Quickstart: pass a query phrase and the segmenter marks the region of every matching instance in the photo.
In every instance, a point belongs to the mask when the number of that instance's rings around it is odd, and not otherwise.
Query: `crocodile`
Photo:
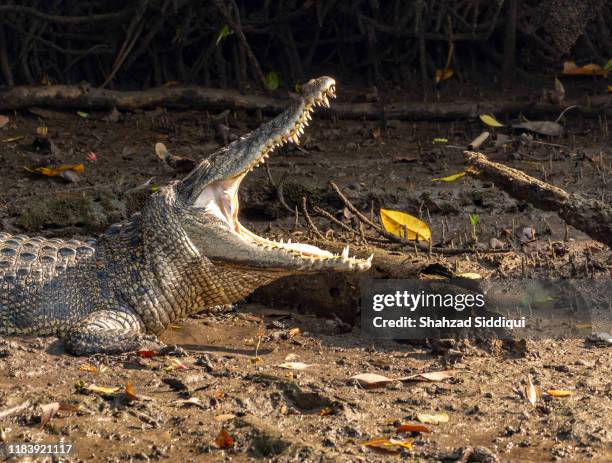
[[[67,240],[0,233],[0,335],[58,336],[68,352],[76,355],[111,354],[136,350],[148,341],[154,340],[173,322],[199,312],[216,310],[240,301],[256,289],[284,276],[323,271],[366,271],[371,265],[372,257],[364,259],[349,256],[348,246],[342,253],[334,254],[310,244],[269,240],[250,231],[239,220],[238,188],[247,174],[265,161],[274,149],[287,143],[298,143],[316,107],[329,107],[329,100],[335,97],[335,80],[325,76],[309,81],[301,87],[301,92],[285,111],[202,161],[183,179],[166,185],[150,196],[141,210],[122,223],[111,226],[95,240]]]

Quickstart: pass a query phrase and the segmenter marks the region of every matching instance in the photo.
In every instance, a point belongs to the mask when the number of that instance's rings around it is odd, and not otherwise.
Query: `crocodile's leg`
[[[91,313],[68,330],[63,339],[66,348],[75,355],[90,355],[98,353],[105,353],[109,354],[125,352],[138,349],[144,341],[151,340],[155,337],[145,335],[145,327],[139,316],[130,310],[126,309],[118,309],[116,310],[102,310]]]

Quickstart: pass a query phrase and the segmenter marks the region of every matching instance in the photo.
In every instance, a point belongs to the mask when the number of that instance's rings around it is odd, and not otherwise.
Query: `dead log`
[[[581,194],[569,193],[562,189],[532,177],[516,169],[491,161],[484,155],[477,152],[465,151],[464,155],[468,162],[478,169],[477,176],[491,181],[498,187],[517,199],[525,201],[543,210],[554,211],[567,223],[584,232],[593,238],[612,247],[612,206],[599,200],[587,198]]]
[[[75,86],[65,85],[41,86],[18,86],[10,89],[0,90],[0,110],[10,110],[44,106],[56,108],[99,109],[110,109],[114,107],[121,110],[132,110],[159,107],[205,109],[221,110],[226,108],[257,110],[267,114],[278,114],[288,103],[281,99],[257,95],[244,95],[235,91],[193,86],[158,87],[140,91],[120,91],[97,88],[84,84]],[[497,115],[525,113],[531,116],[558,115],[564,107],[576,104],[580,108],[576,110],[587,116],[597,116],[605,113],[612,116],[612,95],[601,95],[566,102],[566,106],[562,106],[539,102],[516,102],[506,101],[439,103],[397,102],[381,105],[377,103],[335,103],[330,111],[343,119],[380,119],[384,113],[385,119],[422,120],[430,120],[441,121],[474,118],[483,113],[493,113]]]

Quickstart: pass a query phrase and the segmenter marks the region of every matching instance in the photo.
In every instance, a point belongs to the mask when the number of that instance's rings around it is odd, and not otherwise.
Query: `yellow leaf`
[[[3,139],[2,142],[4,143],[8,143],[17,141],[21,140],[25,138],[26,137],[22,135],[18,135],[18,136],[11,137]]]
[[[448,141],[448,139],[446,138],[434,138],[432,141],[435,143],[447,143]]]
[[[91,384],[90,385],[86,385],[83,389],[87,391],[102,395],[111,395],[120,391],[121,388],[117,387],[108,387],[98,386]]]
[[[382,225],[386,231],[400,237],[410,240],[416,240],[417,238],[420,240],[429,241],[431,234],[430,228],[427,224],[415,217],[403,212],[384,209],[380,208],[380,217]]]
[[[610,92],[612,92],[612,85],[608,85],[607,87],[607,91]]]
[[[453,69],[449,69],[447,68],[445,69],[436,69],[435,74],[435,82],[438,83],[445,80],[450,79],[454,74],[454,73]]]
[[[86,363],[82,364],[81,364],[79,368],[80,371],[93,372],[93,373],[97,372],[97,367],[94,365]]]
[[[551,389],[547,391],[547,394],[554,397],[567,397],[571,395],[572,395],[572,391],[568,390],[561,390]]]
[[[382,450],[393,453],[398,453],[403,448],[408,449],[412,448],[412,440],[403,440],[382,438],[378,438],[361,444],[365,446]]]
[[[57,168],[41,167],[33,168],[35,167],[23,167],[26,171],[52,177],[60,174],[65,171],[69,170],[80,173],[84,172],[85,168],[84,164],[77,164],[73,165],[61,165]]]
[[[449,416],[445,413],[440,413],[436,414],[417,414],[417,420],[423,423],[432,424],[436,424],[445,423],[449,421]]]
[[[462,172],[445,177],[439,178],[433,178],[432,181],[438,181],[451,182],[463,177],[467,173],[464,171]]]
[[[481,121],[490,127],[502,127],[505,126],[495,119],[492,115],[488,114],[481,114],[479,117]]]
[[[166,82],[162,85],[165,87],[170,87],[179,85],[179,82],[175,80],[171,80]]]

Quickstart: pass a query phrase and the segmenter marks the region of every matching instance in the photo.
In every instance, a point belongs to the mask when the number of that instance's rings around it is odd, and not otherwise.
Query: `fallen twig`
[[[520,200],[526,201],[541,209],[557,212],[563,220],[609,246],[612,246],[612,207],[599,200],[587,198],[579,194],[571,194],[562,189],[532,177],[516,169],[491,161],[484,155],[477,152],[465,151],[464,155],[468,162],[476,167],[479,172],[473,175],[490,180],[513,197]]]
[[[320,232],[312,220],[307,210],[307,200],[305,196],[302,199],[302,211],[305,218],[308,226],[311,231],[320,239],[325,240],[325,238]]]
[[[293,214],[295,213],[294,209],[290,208],[286,202],[284,198],[282,186],[282,182],[277,184],[274,180],[270,171],[269,166],[266,162],[264,165],[270,183],[274,189],[277,197],[282,206],[291,213]]]

